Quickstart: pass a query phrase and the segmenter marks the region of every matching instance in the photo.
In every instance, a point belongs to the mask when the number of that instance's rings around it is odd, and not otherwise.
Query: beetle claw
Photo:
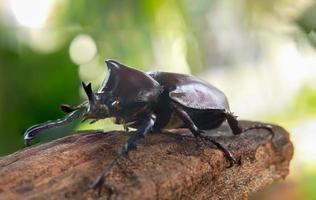
[[[25,139],[24,142],[24,146],[26,147],[30,146],[30,140],[29,139]]]
[[[113,188],[106,185],[104,185],[105,179],[101,177],[98,177],[98,178],[93,184],[89,186],[89,188],[94,190],[97,191],[97,196],[100,197],[101,195],[102,189],[106,189],[109,194],[112,194],[113,192]]]
[[[234,166],[234,164],[240,164],[240,160],[239,162],[234,156],[230,155],[226,155],[226,157],[228,160],[229,161],[229,165],[227,166],[226,167],[226,168],[230,168]]]
[[[224,153],[224,155],[228,161],[229,163],[229,165],[225,167],[227,168],[230,168],[234,166],[234,164],[237,164],[241,162],[237,160],[230,150],[229,150],[224,146],[220,143],[213,139],[209,137],[200,135],[198,138],[203,142],[204,145],[206,140],[211,142]]]
[[[92,188],[90,189],[97,190],[98,196],[99,196],[101,195],[102,187],[104,183],[104,181],[105,181],[103,176],[99,176],[93,184],[88,187]]]
[[[96,120],[91,120],[93,121],[89,122],[89,124],[93,124],[98,121],[100,120],[98,119],[94,119]]]
[[[81,123],[85,122],[88,118],[83,118],[81,121]]]

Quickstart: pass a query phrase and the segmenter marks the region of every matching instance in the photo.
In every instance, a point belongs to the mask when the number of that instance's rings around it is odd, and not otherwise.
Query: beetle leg
[[[99,119],[95,119],[91,121],[90,120],[89,124],[93,124],[97,122],[98,120],[99,122]]]
[[[238,121],[236,116],[235,116],[231,113],[229,112],[225,112],[225,116],[230,127],[234,135],[237,135],[241,133],[241,132],[245,132],[238,126]]]
[[[126,132],[129,132],[128,124],[126,123],[125,124],[124,122],[123,127]]]
[[[192,120],[191,118],[185,110],[181,107],[175,103],[171,103],[171,106],[177,114],[185,124],[186,125],[187,125],[190,130],[195,137],[198,137],[202,132],[195,124]]]
[[[203,138],[203,139],[211,142],[224,153],[225,157],[228,159],[229,163],[230,164],[226,167],[228,168],[232,167],[234,164],[238,164],[239,163],[233,154],[224,146],[220,143],[215,140],[210,138],[210,137],[202,135],[199,137]]]
[[[113,166],[115,166],[123,156],[125,156],[132,150],[136,149],[137,145],[140,140],[141,139],[151,131],[153,127],[156,120],[156,116],[153,114],[149,115],[151,116],[145,118],[144,120],[144,124],[129,138],[127,142],[124,146],[119,154],[107,165],[99,176],[96,180],[91,186],[91,188],[96,189],[98,190],[98,194],[100,195],[103,184],[104,184],[105,178],[110,172]]]
[[[181,107],[174,103],[171,104],[171,105],[179,116],[189,128],[194,135],[196,137],[202,139],[207,140],[211,142],[224,153],[225,157],[229,160],[230,164],[228,167],[232,167],[233,165],[238,163],[237,160],[231,152],[225,147],[221,144],[207,136],[203,135],[202,134],[203,131],[198,128],[194,123],[190,117],[185,110],[184,111]]]
[[[250,130],[257,129],[264,129],[268,131],[269,131],[269,132],[272,136],[271,140],[273,140],[274,136],[274,134],[273,127],[271,125],[267,124],[254,124],[250,126],[243,129],[242,128],[242,132],[246,132]]]
[[[126,122],[124,119],[116,117],[117,118],[113,118],[113,123],[118,124],[122,124],[125,131],[128,132],[129,132],[129,130],[128,126],[134,122]]]
[[[127,132],[129,132],[128,124],[123,118],[120,123],[124,124],[123,125],[124,130]]]

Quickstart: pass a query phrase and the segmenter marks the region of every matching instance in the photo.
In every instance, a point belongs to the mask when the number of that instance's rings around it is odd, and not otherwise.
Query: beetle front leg
[[[148,115],[150,116],[144,117],[142,126],[129,138],[127,142],[122,149],[119,155],[118,155],[107,165],[99,176],[96,180],[92,185],[91,188],[96,189],[98,189],[98,194],[100,195],[103,184],[104,184],[105,178],[110,172],[113,166],[115,166],[123,156],[126,156],[131,150],[136,149],[137,145],[141,139],[151,131],[154,125],[156,120],[156,116],[153,114]]]
[[[178,115],[184,122],[189,128],[195,137],[206,140],[211,142],[219,148],[224,154],[226,158],[228,158],[229,163],[230,163],[228,167],[232,167],[233,165],[238,163],[237,159],[236,159],[230,151],[224,146],[208,136],[202,135],[203,131],[198,128],[194,123],[186,111],[181,107],[175,103],[172,103],[171,105],[172,107]]]

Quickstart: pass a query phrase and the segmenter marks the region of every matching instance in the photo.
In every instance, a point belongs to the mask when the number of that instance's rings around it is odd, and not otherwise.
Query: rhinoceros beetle
[[[107,77],[98,91],[94,93],[92,90],[91,83],[87,84],[82,83],[83,88],[89,100],[75,107],[67,105],[61,105],[61,109],[68,114],[65,118],[36,125],[29,128],[24,135],[24,139],[26,144],[44,130],[62,126],[80,118],[84,120],[91,119],[91,123],[101,119],[113,117],[118,124],[123,124],[126,130],[130,127],[136,129],[135,133],[130,137],[120,153],[104,170],[92,186],[92,188],[101,190],[105,178],[108,174],[113,166],[117,163],[122,156],[127,155],[130,150],[135,149],[139,140],[149,133],[159,131],[163,129],[188,128],[196,138],[207,139],[221,149],[230,162],[230,166],[238,162],[231,152],[226,148],[215,140],[202,134],[204,130],[213,129],[218,127],[226,120],[234,135],[239,134],[250,129],[263,128],[271,130],[271,126],[259,124],[243,129],[238,126],[238,122],[236,118],[230,111],[227,99],[223,92],[208,83],[190,75],[165,72],[152,72],[146,73],[132,68],[113,60],[107,60],[106,62],[108,69]]]

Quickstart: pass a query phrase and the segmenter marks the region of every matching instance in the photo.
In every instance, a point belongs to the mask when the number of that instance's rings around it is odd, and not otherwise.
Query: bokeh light
[[[30,38],[27,40],[27,44],[35,51],[41,54],[47,54],[52,53],[56,51],[61,48],[66,40],[59,31],[55,29],[46,28],[44,29],[39,29],[31,30],[28,36]]]
[[[53,5],[54,1],[55,0],[9,0],[9,3],[12,10],[17,21],[23,26],[25,26],[31,28],[40,28],[44,26],[45,22],[49,15]]]
[[[308,165],[312,165],[312,166],[316,167],[316,147],[315,143],[316,139],[315,132],[316,134],[316,119],[311,119],[307,121],[304,121],[297,126],[293,127],[292,132],[292,138],[294,142],[295,146],[295,153],[297,157],[297,162],[304,163]]]
[[[97,52],[97,50],[95,42],[92,37],[86,34],[79,34],[73,39],[70,45],[69,52],[71,60],[75,63],[79,65],[88,63],[90,61],[93,59]]]

